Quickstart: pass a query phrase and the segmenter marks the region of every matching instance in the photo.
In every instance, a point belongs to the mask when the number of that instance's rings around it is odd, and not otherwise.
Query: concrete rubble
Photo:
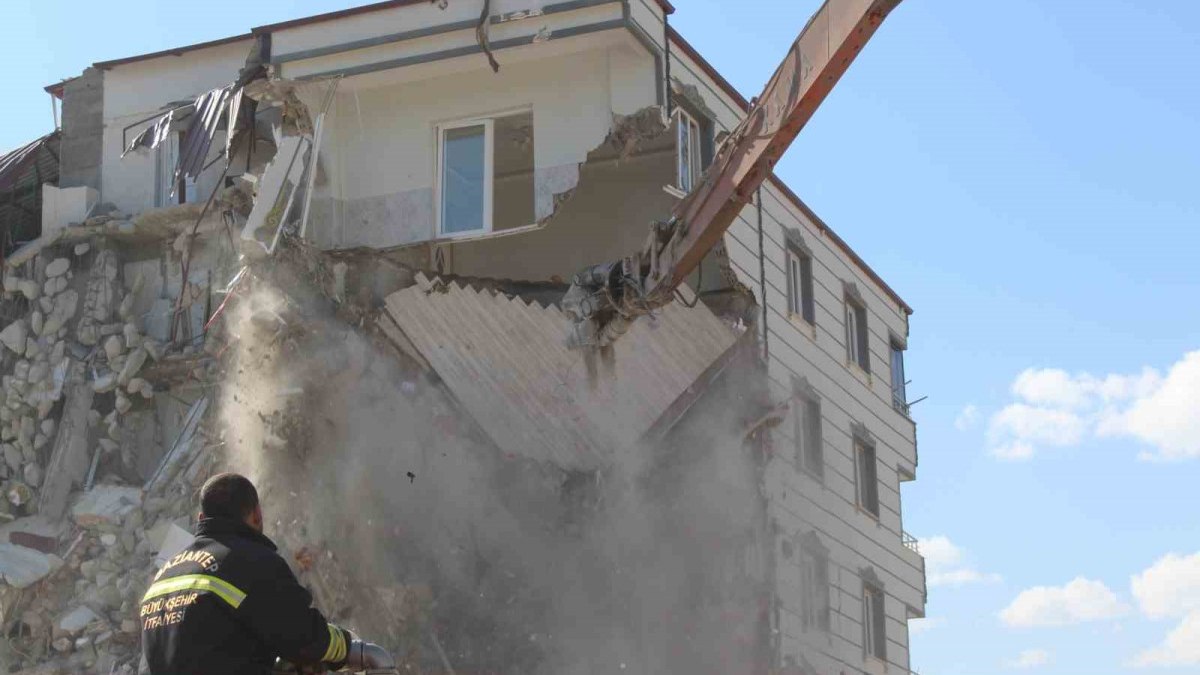
[[[146,301],[138,266],[159,268],[158,257],[196,217],[194,207],[145,215],[145,229],[133,224],[139,219],[111,211],[59,233],[53,241],[31,243],[36,251],[18,251],[4,271],[0,335],[0,540],[0,627],[7,639],[0,642],[0,663],[4,672],[71,673],[135,673],[140,665],[138,603],[154,572],[160,544],[179,547],[181,526],[190,530],[194,491],[211,470],[211,456],[192,457],[172,481],[145,489],[191,404],[212,380],[212,357],[202,350],[203,341],[186,344],[148,334],[146,315],[154,300]],[[178,256],[171,267],[178,279]]]

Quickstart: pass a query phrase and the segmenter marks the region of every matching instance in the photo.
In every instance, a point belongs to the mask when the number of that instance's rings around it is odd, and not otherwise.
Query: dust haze
[[[575,471],[502,453],[429,375],[368,329],[370,320],[348,321],[344,309],[325,295],[321,278],[281,262],[243,284],[229,310],[224,339],[229,343],[219,417],[230,467],[252,476],[262,492],[268,529],[331,619],[392,650],[411,672],[588,674],[595,673],[734,673],[754,670],[768,620],[763,502],[755,455],[742,438],[749,390],[731,371],[661,444],[620,449],[599,471]]]

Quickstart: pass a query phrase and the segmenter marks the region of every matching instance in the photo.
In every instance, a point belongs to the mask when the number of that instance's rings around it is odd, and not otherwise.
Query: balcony
[[[910,534],[902,530],[902,542],[905,547],[917,554],[920,555],[919,543],[917,539]]]

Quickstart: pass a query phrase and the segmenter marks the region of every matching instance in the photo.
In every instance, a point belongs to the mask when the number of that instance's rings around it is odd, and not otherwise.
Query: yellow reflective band
[[[338,663],[345,659],[347,652],[347,647],[345,642],[344,635],[340,628],[332,624],[327,624],[330,639],[329,644],[325,653],[321,660],[326,663]]]
[[[221,579],[206,575],[186,575],[159,581],[150,586],[142,600],[143,603],[154,598],[169,594],[188,590],[212,593],[236,609],[246,599],[246,594],[231,584]]]

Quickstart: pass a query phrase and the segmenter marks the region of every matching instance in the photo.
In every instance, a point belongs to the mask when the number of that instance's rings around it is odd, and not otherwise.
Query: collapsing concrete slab
[[[408,351],[415,348],[472,416],[504,452],[578,469],[592,469],[610,460],[614,453],[635,443],[702,374],[734,345],[738,333],[701,304],[689,308],[679,303],[669,305],[652,320],[638,322],[609,358],[568,349],[565,340],[571,320],[555,305],[545,306],[522,299],[418,274],[416,285],[391,295],[386,302],[387,311],[409,343],[400,346]]]

